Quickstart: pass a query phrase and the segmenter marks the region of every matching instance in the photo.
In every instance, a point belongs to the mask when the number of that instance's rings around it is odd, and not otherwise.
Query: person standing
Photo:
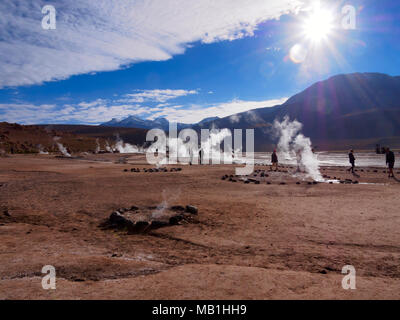
[[[271,167],[271,172],[274,166],[275,167],[275,171],[279,170],[278,169],[278,157],[276,151],[277,150],[274,150],[271,157],[272,166]]]
[[[386,164],[388,165],[389,171],[389,178],[394,178],[393,167],[394,169],[395,160],[395,156],[394,152],[389,149],[391,148],[386,148]]]
[[[351,168],[348,169],[349,172],[355,173],[355,160],[356,160],[354,156],[354,150],[350,150],[349,157],[349,161],[351,165]]]
[[[199,151],[199,164],[201,165],[203,164],[203,160],[204,152],[202,148],[200,148]]]

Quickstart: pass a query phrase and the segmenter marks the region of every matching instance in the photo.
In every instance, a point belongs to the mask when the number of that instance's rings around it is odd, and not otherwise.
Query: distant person
[[[391,148],[386,148],[386,164],[388,165],[389,171],[389,178],[394,178],[393,167],[394,169],[395,160],[395,156],[394,152],[389,149]]]
[[[203,163],[203,155],[204,153],[202,148],[200,148],[199,153],[199,164],[202,165]]]
[[[274,167],[275,167],[275,171],[279,170],[278,169],[278,157],[276,151],[277,150],[274,150],[271,157],[272,166],[271,167],[271,172]]]
[[[351,165],[351,168],[348,169],[349,172],[355,173],[355,160],[356,160],[354,156],[354,150],[350,150],[349,157],[349,161]]]

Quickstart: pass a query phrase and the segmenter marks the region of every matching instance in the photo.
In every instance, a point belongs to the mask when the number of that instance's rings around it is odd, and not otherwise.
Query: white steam
[[[99,140],[97,137],[96,142],[96,148],[95,153],[97,154],[101,151],[100,142],[99,144]]]
[[[58,137],[54,137],[54,140],[60,152],[66,157],[71,157],[71,155],[63,145],[58,141],[62,138]]]
[[[142,148],[138,147],[139,146],[132,145],[128,143],[124,143],[124,142],[117,134],[117,141],[115,146],[114,149],[118,151],[118,152],[122,154],[126,154],[143,153],[143,152]]]
[[[50,153],[46,151],[45,151],[42,145],[40,144],[37,146],[39,150],[39,154],[42,155],[47,155]]]
[[[296,120],[292,121],[286,116],[282,122],[275,120],[273,127],[275,135],[279,138],[278,148],[281,158],[282,156],[286,159],[297,159],[298,165],[301,170],[304,170],[307,175],[316,181],[324,181],[319,170],[319,161],[313,152],[312,147],[311,140],[299,132],[302,130],[303,125]]]
[[[113,148],[110,147],[112,146],[110,146],[108,141],[106,141],[106,146],[105,147],[107,152],[112,153],[113,153]]]

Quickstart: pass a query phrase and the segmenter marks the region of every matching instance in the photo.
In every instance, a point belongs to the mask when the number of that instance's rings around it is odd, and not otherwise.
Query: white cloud
[[[0,104],[0,117],[2,121],[19,123],[24,124],[45,124],[70,123],[93,124],[93,125],[107,122],[113,118],[125,118],[131,115],[139,115],[148,114],[153,111],[151,108],[138,105],[115,105],[99,104],[83,107],[79,106],[65,105],[61,106],[51,105],[16,104]]]
[[[162,111],[154,113],[149,119],[154,119],[158,117],[166,117],[169,121],[185,123],[196,123],[208,117],[224,117],[251,110],[261,108],[271,107],[285,103],[289,98],[283,98],[281,99],[276,99],[261,101],[251,101],[235,100],[225,103],[215,104],[208,106],[202,106],[194,105],[188,109],[178,108],[174,106],[170,107],[165,107]]]
[[[145,102],[155,102],[164,103],[170,100],[190,95],[198,94],[198,90],[169,90],[171,89],[161,90],[158,89],[154,90],[144,90],[137,93],[124,95],[127,98],[119,100],[121,102],[142,103]]]
[[[169,59],[174,55],[183,53],[190,44],[196,41],[207,43],[224,40],[231,40],[252,35],[260,22],[280,17],[283,14],[297,11],[305,0],[152,0],[131,1],[127,0],[82,0],[78,1],[60,0],[53,3],[57,11],[57,30],[42,30],[41,25],[41,8],[44,3],[39,0],[1,0],[0,8],[0,87],[39,84],[45,81],[64,79],[74,75],[94,72],[115,70],[129,64],[144,61],[160,61]]]
[[[173,122],[190,123],[196,123],[211,116],[223,117],[250,110],[259,108],[270,107],[284,103],[288,98],[262,101],[249,101],[235,100],[225,103],[216,104],[208,106],[194,105],[188,108],[182,105],[174,106],[170,106],[166,105],[153,107],[129,104],[114,104],[114,101],[109,102],[100,99],[89,103],[84,102],[77,105],[71,105],[67,104],[62,106],[52,105],[36,105],[27,103],[23,104],[0,104],[0,117],[2,121],[22,123],[23,124],[48,124],[67,123],[98,124],[110,121],[113,118],[122,119],[132,115],[141,116],[150,119],[154,119],[160,117],[164,117]]]

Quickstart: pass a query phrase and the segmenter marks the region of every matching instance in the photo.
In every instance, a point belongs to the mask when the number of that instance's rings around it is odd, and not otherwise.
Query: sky
[[[270,107],[284,103],[288,98],[316,82],[341,73],[364,72],[378,72],[396,76],[400,74],[400,0],[350,0],[344,1],[282,0],[75,0],[40,1],[36,0],[1,0],[0,6],[0,121],[15,122],[23,124],[101,124],[114,118],[122,119],[132,115],[147,119],[162,117],[174,122],[195,123],[209,117],[223,117],[257,108]],[[44,5],[51,5],[56,9],[55,29],[43,29],[42,20],[49,12],[41,13]],[[344,10],[345,6],[354,8],[354,22],[352,11]]]

